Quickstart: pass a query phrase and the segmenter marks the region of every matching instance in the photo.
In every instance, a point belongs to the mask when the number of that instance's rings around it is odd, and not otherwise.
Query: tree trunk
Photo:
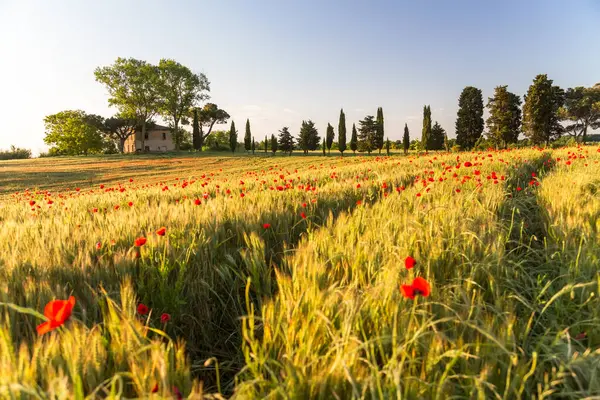
[[[180,149],[180,141],[178,127],[178,122],[174,117],[174,131],[175,147],[175,151],[179,151]]]
[[[119,140],[119,150],[122,155],[124,152],[124,146],[126,139],[122,137],[120,137]]]
[[[145,144],[146,126],[146,120],[145,117],[143,123],[142,121],[142,125],[141,142],[141,151],[144,152],[145,150]],[[135,140],[134,141],[135,143]],[[135,145],[134,146],[135,148]]]

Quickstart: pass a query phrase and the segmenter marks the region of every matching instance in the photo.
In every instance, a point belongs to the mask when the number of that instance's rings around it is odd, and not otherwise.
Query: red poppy
[[[130,201],[128,204],[130,207],[133,206],[133,202]]]
[[[101,242],[97,242],[95,246],[97,250],[100,250],[102,246],[102,243]]]
[[[262,225],[264,229],[269,229],[271,226],[271,224],[269,223],[265,223]]]
[[[30,200],[32,201],[29,201],[29,205],[33,207],[36,203],[34,200]]]
[[[401,285],[400,289],[403,296],[412,300],[414,300],[417,295],[421,295],[425,297],[428,297],[430,293],[430,285],[425,279],[421,277],[416,277],[411,285]]]
[[[586,338],[587,336],[586,332],[582,332],[578,334],[575,337],[576,340],[582,340]]]
[[[134,244],[136,247],[140,247],[147,243],[147,239],[144,237],[140,237],[135,240]]]
[[[466,167],[472,167],[473,164],[470,162],[468,161],[463,164],[465,168]]]
[[[409,256],[405,258],[404,262],[406,269],[411,269],[416,265],[416,261],[413,257]]]
[[[201,204],[201,200],[199,199],[195,199],[194,202],[195,205],[199,205]]]
[[[171,320],[171,316],[167,313],[163,313],[160,318],[162,323],[164,324]]]
[[[157,393],[159,388],[158,387],[158,383],[155,383],[155,384],[151,390],[151,393]]]
[[[49,320],[37,326],[37,331],[38,335],[42,335],[53,330],[62,325],[69,319],[76,301],[74,297],[70,296],[68,300],[55,300],[50,302],[45,306],[44,315]]]
[[[145,305],[142,303],[140,303],[137,307],[137,313],[141,315],[145,315],[148,314],[149,310],[149,308]]]
[[[301,212],[300,216],[304,219],[306,219],[306,214],[303,212]]]

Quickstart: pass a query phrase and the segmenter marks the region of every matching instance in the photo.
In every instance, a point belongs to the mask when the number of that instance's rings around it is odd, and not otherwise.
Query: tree
[[[275,154],[277,152],[278,148],[278,144],[277,139],[273,133],[271,136],[271,149],[273,154]]]
[[[179,124],[182,119],[189,113],[189,109],[198,101],[209,98],[205,92],[210,90],[208,80],[204,74],[195,74],[187,67],[171,59],[160,59],[158,67],[159,80],[158,78],[160,101],[161,105],[160,114],[167,120],[169,120],[173,129],[176,151],[180,149]]]
[[[459,108],[457,114],[456,127],[457,143],[464,149],[468,149],[472,148],[481,136],[484,127],[483,112],[483,99],[481,90],[471,86],[466,86],[463,90],[459,98]]]
[[[229,145],[232,152],[233,154],[235,151],[238,143],[237,142],[237,132],[235,128],[235,124],[233,120],[232,120],[230,129],[229,134]]]
[[[370,115],[359,121],[358,150],[362,152],[366,151],[370,154],[372,150],[376,148],[375,146],[376,140],[375,138],[377,134],[377,124],[373,116]]]
[[[279,132],[279,137],[278,146],[280,150],[284,152],[284,153],[289,152],[290,156],[292,153],[294,144],[294,140],[290,132],[288,127],[283,127]]]
[[[252,138],[252,153],[254,156],[256,147],[256,143],[253,136]]]
[[[133,59],[117,58],[114,64],[110,66],[95,68],[95,80],[105,85],[110,96],[108,105],[117,107],[123,117],[134,118],[141,129],[140,141],[142,150],[146,149],[144,143],[147,125],[147,121],[151,120],[161,110],[162,106],[159,81],[160,77],[158,67],[141,60]]]
[[[403,137],[403,145],[404,153],[407,154],[410,146],[410,141],[409,130],[406,123],[405,124],[405,125]]]
[[[380,106],[377,111],[376,122],[376,132],[374,136],[374,144],[373,142],[374,148],[378,149],[380,155],[382,149],[384,145],[384,123],[383,112]]]
[[[506,148],[508,143],[516,143],[521,130],[521,101],[520,97],[508,91],[506,85],[495,87],[494,96],[488,99],[487,107],[490,114],[486,122],[488,130],[487,137],[497,146],[501,146]]]
[[[230,115],[225,111],[221,109],[214,103],[208,103],[201,107],[194,107],[188,111],[192,115],[196,114],[199,122],[197,140],[198,150],[202,150],[204,143],[210,135],[215,124],[225,124],[230,117]],[[205,126],[208,130],[205,134],[204,130]]]
[[[245,130],[244,145],[247,152],[251,150],[252,148],[252,139],[250,127],[249,119],[247,119]]]
[[[432,125],[431,116],[431,110],[429,105],[425,105],[423,111],[423,118],[422,137],[421,142],[424,150],[428,150],[428,146],[429,138],[431,134]]]
[[[566,90],[564,106],[560,110],[560,118],[574,123],[565,127],[565,131],[570,135],[575,137],[578,142],[583,141],[585,144],[588,128],[595,129],[600,128],[600,84],[596,84],[594,87],[588,88],[582,87],[570,88]]]
[[[353,124],[350,145],[351,150],[352,150],[355,154],[358,147],[358,143],[357,130],[355,124]]]
[[[389,137],[386,141],[386,153],[389,157],[390,153],[391,143],[389,139]]]
[[[346,149],[346,126],[345,115],[343,111],[341,108],[338,127],[338,149],[341,153],[343,157],[343,154]]]
[[[302,121],[298,142],[299,147],[303,150],[304,154],[307,154],[309,150],[316,150],[318,147],[320,138],[319,138],[317,130],[313,121],[310,120],[306,121]]]
[[[326,143],[329,154],[333,143],[334,137],[334,128],[328,123],[327,129],[326,132]]]
[[[431,130],[431,133],[428,139],[428,150],[442,150],[444,147],[444,140],[446,135],[446,131],[441,127],[437,121],[436,121]]]
[[[104,124],[103,118],[97,115],[87,114],[83,111],[79,110],[68,110],[44,117],[45,131],[45,135],[44,142],[48,145],[53,146],[56,153],[67,155],[87,155],[91,153],[101,153],[105,147],[105,143],[102,136],[103,132]]]
[[[564,129],[560,123],[559,109],[561,108],[564,102],[564,91],[557,86],[552,85],[553,81],[549,79],[546,74],[541,74],[536,76],[533,83],[528,89],[523,108],[523,127],[524,135],[535,144],[545,143],[547,146],[551,140],[558,139],[562,134]]]
[[[192,138],[193,146],[194,150],[201,151],[202,147],[200,137],[200,132],[198,110],[197,108],[193,108],[192,112],[193,116]]]
[[[322,151],[324,156],[326,156],[326,140],[324,137],[322,144]]]
[[[265,135],[264,146],[265,146],[264,149],[265,154],[267,154],[268,150],[268,144],[267,135]]]
[[[124,144],[129,137],[135,134],[136,128],[136,120],[132,118],[122,117],[119,113],[113,117],[109,118],[104,121],[104,126],[103,131],[110,139],[118,141],[118,151],[123,154],[124,151]]]

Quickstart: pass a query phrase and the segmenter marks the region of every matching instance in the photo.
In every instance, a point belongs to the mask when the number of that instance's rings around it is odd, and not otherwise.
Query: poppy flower
[[[147,243],[147,239],[144,237],[140,237],[135,240],[134,244],[136,247],[140,247]]]
[[[406,269],[411,269],[416,265],[416,261],[413,257],[409,256],[405,258],[404,262]]]
[[[49,320],[36,327],[38,335],[42,335],[53,330],[62,325],[69,319],[76,301],[74,297],[70,296],[68,300],[55,300],[50,302],[45,306],[44,315]]]
[[[463,164],[465,168],[466,167],[472,167],[472,163],[468,161]]]
[[[171,320],[171,316],[167,313],[163,313],[160,318],[162,323],[164,324]]]
[[[194,202],[195,205],[199,205],[201,204],[201,200],[199,199],[195,199]]]
[[[95,246],[97,250],[100,250],[102,246],[102,243],[101,242],[97,242]]]
[[[412,300],[414,300],[417,295],[421,295],[425,297],[428,297],[430,293],[430,285],[425,279],[421,277],[416,277],[411,285],[401,285],[400,289],[403,296]]]
[[[137,313],[141,315],[145,315],[148,314],[149,310],[149,308],[145,305],[142,303],[140,303],[137,307]]]
[[[29,201],[29,205],[33,207],[36,203],[34,200],[30,200],[32,201]]]
[[[306,215],[303,211],[300,215],[303,219],[306,219]]]
[[[128,204],[130,207],[133,206],[133,202],[130,201]]]
[[[582,332],[578,334],[575,337],[576,340],[582,340],[586,338],[587,336],[586,332]]]
[[[157,393],[159,388],[158,387],[158,383],[155,383],[155,384],[151,390],[151,393]]]
[[[264,229],[269,229],[271,226],[271,224],[269,223],[265,223],[262,225]]]
[[[166,231],[166,227],[162,227],[156,231],[156,234],[160,236],[165,236]]]

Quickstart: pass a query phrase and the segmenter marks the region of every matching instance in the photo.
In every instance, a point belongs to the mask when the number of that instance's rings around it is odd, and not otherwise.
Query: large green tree
[[[471,86],[467,86],[463,90],[459,98],[459,108],[457,114],[456,127],[457,143],[464,149],[471,149],[475,144],[482,134],[484,127],[483,113],[484,109],[482,93],[480,89]]]
[[[230,117],[230,116],[226,111],[221,109],[215,103],[208,103],[201,107],[194,107],[188,111],[193,115],[197,115],[198,121],[198,131],[197,140],[198,150],[202,150],[204,143],[210,135],[215,124],[225,124]],[[206,127],[207,131],[203,132]]]
[[[250,125],[249,119],[248,118],[246,124],[245,128],[245,132],[244,143],[245,149],[248,153],[252,148],[252,139]]]
[[[192,111],[193,118],[192,127],[192,139],[193,149],[197,151],[201,151],[202,149],[202,145],[200,139],[200,130],[199,115],[198,108],[193,108]]]
[[[374,116],[368,114],[363,120],[359,121],[358,136],[358,150],[362,152],[366,151],[370,154],[376,147],[376,137],[378,128]]]
[[[521,109],[521,100],[519,96],[508,91],[506,86],[499,86],[495,88],[494,96],[488,99],[487,107],[490,114],[486,122],[488,131],[488,138],[494,142],[498,146],[506,148],[509,143],[516,143],[521,130],[521,120],[522,116]]]
[[[596,129],[600,128],[600,83],[592,87],[588,88],[582,87],[569,88],[566,92],[564,105],[560,111],[561,118],[572,123],[565,127],[565,131],[570,135],[575,137],[577,141],[586,141],[588,129]]]
[[[549,79],[546,74],[541,74],[536,76],[526,95],[523,110],[523,134],[535,144],[540,144],[544,143],[548,145],[550,141],[557,139],[562,135],[564,129],[560,122],[560,117],[559,112],[564,102],[564,92],[559,86],[553,86],[553,81]]]
[[[236,130],[234,121],[232,119],[229,134],[229,145],[232,152],[233,153],[234,153],[237,147],[237,132]]]
[[[289,153],[291,155],[293,151],[294,141],[294,140],[290,132],[288,127],[283,127],[279,132],[279,138],[278,145],[279,149],[285,153]]]
[[[182,119],[189,113],[189,109],[199,101],[204,100],[208,98],[209,82],[204,74],[195,74],[187,67],[171,59],[161,59],[158,66],[159,80],[158,80],[160,100],[161,106],[160,113],[170,124],[173,129],[175,145],[175,150],[180,150],[181,139],[179,133],[179,125]]]
[[[107,144],[103,139],[104,120],[101,116],[88,114],[80,110],[68,110],[44,117],[45,131],[44,142],[48,145],[53,147],[53,151],[59,154],[70,155],[84,155],[101,153]]]
[[[377,108],[376,123],[376,133],[374,136],[374,148],[378,149],[380,154],[384,144],[384,120],[382,107]]]
[[[446,132],[437,121],[436,121],[431,130],[430,138],[429,136],[428,141],[428,150],[440,150],[444,149],[444,144]]]
[[[423,121],[422,134],[422,138],[421,142],[424,150],[429,150],[429,139],[431,135],[432,125],[431,112],[430,105],[425,105],[423,111]]]
[[[104,133],[111,139],[117,141],[117,145],[119,152],[124,153],[124,144],[129,137],[135,134],[137,124],[135,119],[124,117],[118,114],[113,117],[109,118],[104,121]]]
[[[402,142],[405,155],[406,153],[407,155],[410,145],[410,141],[409,130],[406,123],[405,124],[403,138],[403,142]]]
[[[298,139],[298,145],[303,152],[307,154],[309,150],[313,151],[317,149],[319,145],[320,139],[318,132],[313,121],[310,120],[306,121],[302,121],[301,127]]]
[[[355,124],[353,124],[351,138],[350,144],[350,148],[355,154],[358,147],[358,139],[357,130]]]
[[[145,148],[144,143],[148,121],[160,112],[163,106],[160,90],[160,75],[158,67],[145,61],[132,58],[118,58],[112,65],[96,68],[95,73],[96,80],[105,86],[109,94],[109,105],[117,107],[121,114],[129,118],[135,118],[141,132],[140,140],[143,151]]]
[[[341,152],[342,156],[347,147],[346,144],[347,139],[346,138],[346,126],[345,115],[343,109],[341,109],[340,114],[338,126],[338,150]]]
[[[328,151],[329,154],[333,144],[334,138],[334,129],[332,125],[328,123],[326,133],[326,143]]]

